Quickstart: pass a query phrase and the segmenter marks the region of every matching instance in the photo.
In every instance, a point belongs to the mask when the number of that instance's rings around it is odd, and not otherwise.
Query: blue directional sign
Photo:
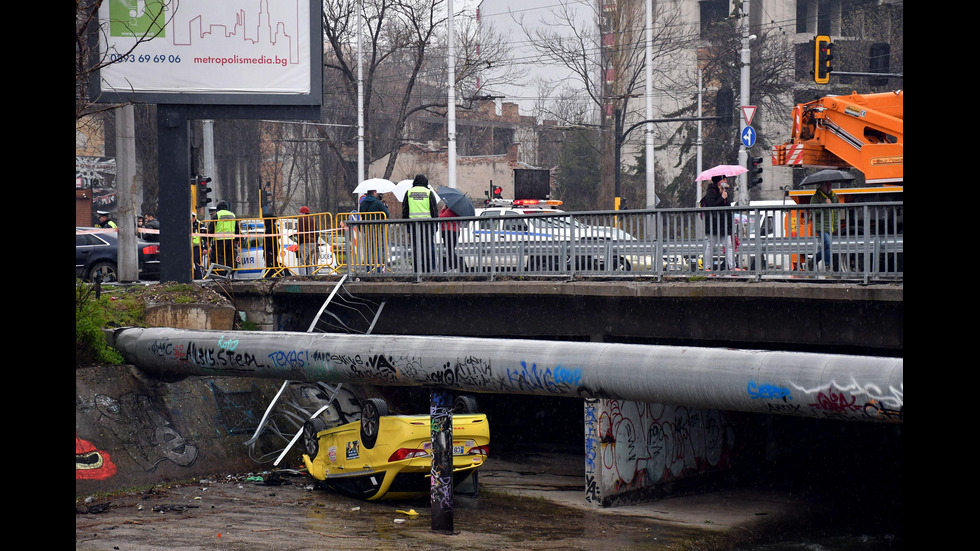
[[[741,140],[742,144],[746,147],[753,147],[755,143],[756,139],[756,133],[751,126],[746,126],[741,134]]]

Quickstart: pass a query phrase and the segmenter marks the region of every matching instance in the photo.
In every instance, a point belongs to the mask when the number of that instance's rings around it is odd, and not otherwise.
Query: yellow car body
[[[377,418],[377,437],[365,439],[360,420],[315,432],[316,446],[311,441],[314,430],[306,428],[306,452],[303,459],[310,475],[326,483],[330,488],[349,496],[366,500],[414,498],[429,494],[431,463],[431,421],[429,415],[384,415]],[[489,424],[485,414],[453,414],[453,449],[454,485],[462,482],[484,464],[489,450]]]

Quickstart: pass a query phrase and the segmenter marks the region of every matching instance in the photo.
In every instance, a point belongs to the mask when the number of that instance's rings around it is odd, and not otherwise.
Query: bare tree
[[[564,1],[535,23],[515,16],[531,46],[547,62],[567,69],[577,82],[576,90],[587,97],[600,117],[603,126],[609,130],[615,128],[615,117],[619,115],[623,128],[628,120],[639,121],[644,117],[631,106],[631,99],[636,97],[645,84],[646,58],[645,7],[642,2],[590,3],[585,5]],[[690,49],[694,35],[684,21],[680,3],[655,3],[653,15],[653,37],[651,45],[654,94],[676,94],[675,78],[678,55]],[[602,190],[600,201],[607,206],[612,201],[616,167],[613,161],[617,138],[612,130],[603,134],[602,159]],[[561,119],[561,109],[551,108],[547,113],[561,122],[574,122]],[[564,79],[553,81],[554,89],[562,87]]]
[[[746,104],[759,106],[759,110],[771,113],[790,113],[795,63],[792,44],[778,34],[759,29],[751,50],[750,79],[751,98],[747,98]],[[704,84],[708,90],[729,89],[734,92],[736,106],[740,103],[739,93],[741,77],[739,59],[741,47],[741,33],[737,18],[728,18],[707,28],[698,55],[698,66],[702,73]],[[678,126],[662,145],[664,150],[673,152],[673,158],[661,157],[662,161],[681,169],[673,179],[664,184],[661,198],[666,206],[692,206],[695,202],[696,188],[692,186],[697,170],[694,152],[696,135],[694,122]],[[705,167],[721,164],[733,164],[738,155],[739,145],[738,124],[723,129],[713,124],[706,124],[701,128],[704,134],[702,160]],[[687,84],[681,87],[690,90],[684,103],[672,116],[694,116],[697,111],[697,74],[689,70]],[[758,136],[757,149],[767,151],[772,145],[770,135],[778,132],[768,132],[758,117],[754,125]],[[716,113],[715,94],[705,94],[703,108],[705,116]]]
[[[365,155],[367,163],[390,154],[384,176],[391,177],[399,149],[404,141],[407,123],[413,114],[423,111],[445,114],[447,82],[443,47],[446,29],[446,7],[443,0],[368,0],[364,5],[361,52],[364,60],[362,84],[363,112],[365,132]],[[345,106],[349,114],[358,105],[357,35],[357,0],[324,3],[323,24],[328,50],[325,55],[325,68],[337,94],[327,96],[326,103]],[[510,75],[503,61],[507,53],[506,43],[488,29],[467,25],[465,19],[456,32],[457,39],[455,83],[470,92],[470,97],[479,91],[473,83],[477,74],[483,79]],[[350,158],[351,139],[356,139],[352,132],[333,130],[323,127],[320,133],[340,159]],[[486,71],[496,66],[500,71]]]

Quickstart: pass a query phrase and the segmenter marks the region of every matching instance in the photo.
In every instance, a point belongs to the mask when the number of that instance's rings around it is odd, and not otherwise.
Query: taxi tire
[[[377,398],[371,398],[366,400],[362,408],[362,412],[360,424],[360,436],[362,446],[366,449],[372,449],[375,445],[377,441],[381,417],[388,415],[388,408],[387,404],[383,399]]]
[[[327,429],[325,421],[318,417],[306,421],[303,426],[304,450],[311,460],[315,459],[319,451],[319,442],[318,433]]]
[[[453,413],[463,414],[478,413],[478,406],[476,398],[470,395],[460,395],[455,400],[453,406]]]

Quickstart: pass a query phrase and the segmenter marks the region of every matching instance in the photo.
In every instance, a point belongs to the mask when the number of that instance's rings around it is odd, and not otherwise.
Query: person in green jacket
[[[823,260],[825,264],[825,270],[833,267],[831,252],[831,237],[839,231],[839,212],[837,208],[823,209],[812,211],[814,218],[814,230],[820,240],[820,246],[813,260],[811,269]],[[840,202],[838,197],[832,189],[832,182],[822,182],[810,200],[810,204],[835,204]]]

